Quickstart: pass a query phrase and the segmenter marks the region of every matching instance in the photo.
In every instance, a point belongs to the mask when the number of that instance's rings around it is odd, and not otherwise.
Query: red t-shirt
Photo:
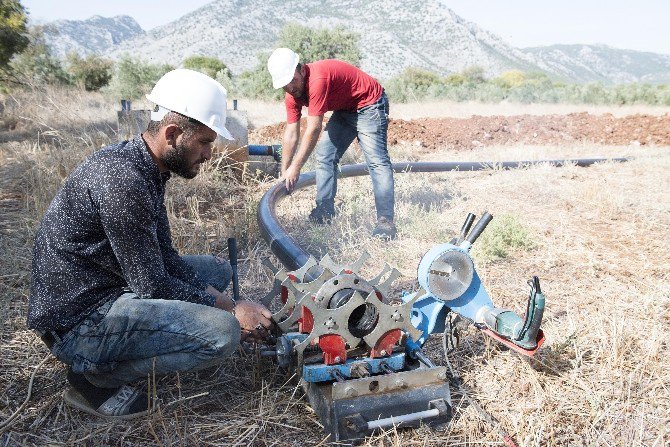
[[[308,116],[319,116],[328,111],[336,111],[341,110],[354,112],[377,101],[381,96],[383,90],[381,85],[372,77],[356,67],[345,62],[333,59],[313,62],[305,65],[306,93],[308,97],[307,103],[300,99],[296,100],[292,95],[285,93],[285,103],[287,114],[287,123],[294,123],[300,120],[302,106],[308,106]]]

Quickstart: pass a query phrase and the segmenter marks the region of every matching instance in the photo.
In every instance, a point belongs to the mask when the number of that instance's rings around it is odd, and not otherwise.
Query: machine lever
[[[479,220],[473,229],[471,233],[467,236],[465,240],[471,245],[475,242],[493,218],[493,216],[487,212],[484,213]]]
[[[379,428],[386,427],[403,423],[416,421],[441,415],[439,409],[434,408],[432,409],[401,415],[370,421],[367,422],[367,429],[372,430]]]
[[[232,273],[233,298],[236,303],[239,299],[239,284],[237,266],[237,246],[235,238],[228,238],[227,242],[230,262]]]
[[[468,233],[476,217],[477,216],[473,214],[469,212],[460,231],[460,237],[458,241],[458,243],[459,243],[466,239]]]
[[[533,276],[533,279],[528,282],[531,288],[528,300],[525,318],[523,326],[516,339],[515,342],[523,347],[534,347],[533,344],[536,343],[543,315],[545,304],[545,298],[541,291],[539,279],[537,276]]]

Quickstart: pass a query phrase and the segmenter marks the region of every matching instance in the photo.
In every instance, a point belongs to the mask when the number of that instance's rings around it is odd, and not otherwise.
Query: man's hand
[[[284,182],[287,190],[290,194],[292,192],[299,177],[300,173],[300,168],[296,167],[292,164],[285,170],[279,180]]]
[[[254,341],[265,340],[270,335],[270,331],[273,325],[271,318],[272,314],[266,307],[259,303],[239,300],[233,310],[234,315],[239,321],[242,333],[242,341],[250,339]]]

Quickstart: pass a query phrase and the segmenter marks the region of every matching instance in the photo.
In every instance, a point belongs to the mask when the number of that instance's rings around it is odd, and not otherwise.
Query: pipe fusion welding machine
[[[425,254],[418,265],[418,290],[392,298],[389,293],[392,282],[400,276],[399,270],[386,266],[375,278],[367,280],[358,273],[369,255],[365,253],[351,265],[338,265],[327,255],[317,262],[312,256],[300,269],[274,271],[274,288],[263,301],[281,308],[272,316],[278,327],[276,347],[264,354],[275,357],[281,367],[297,374],[313,408],[319,416],[332,441],[360,440],[377,428],[396,426],[416,426],[420,422],[437,425],[446,423],[452,416],[448,367],[435,365],[422,349],[431,335],[449,331],[454,317],[471,323],[487,335],[524,356],[533,356],[545,340],[540,328],[545,302],[537,276],[529,280],[530,292],[524,317],[494,305],[475,268],[470,249],[492,219],[491,214],[485,213],[472,228],[476,216],[468,215],[459,235],[449,242],[434,247]]]

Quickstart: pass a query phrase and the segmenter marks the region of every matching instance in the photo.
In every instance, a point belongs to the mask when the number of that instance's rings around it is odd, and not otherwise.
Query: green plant
[[[109,85],[108,92],[122,99],[136,99],[142,97],[143,94],[149,93],[154,84],[158,81],[162,75],[173,69],[170,65],[164,64],[151,64],[141,60],[125,55],[117,62],[111,81]]]
[[[108,85],[112,77],[113,69],[114,65],[112,61],[95,55],[90,55],[83,58],[75,53],[70,53],[67,58],[68,66],[68,70],[75,84],[88,91],[96,91]]]
[[[14,54],[18,53],[28,46],[30,39],[26,36],[27,30],[26,26],[27,16],[25,9],[18,0],[0,0],[0,67],[5,67],[8,63]]]
[[[229,68],[220,60],[214,57],[197,55],[195,56],[190,56],[183,61],[183,67],[189,69],[199,71],[215,79],[220,76],[224,76],[231,77]]]
[[[289,23],[281,30],[277,46],[290,48],[300,54],[302,63],[307,63],[324,59],[338,59],[346,61],[356,66],[360,64],[361,54],[358,45],[359,35],[342,26],[337,26],[331,30],[326,28],[310,28],[294,23]]]
[[[247,98],[256,99],[281,100],[284,96],[284,91],[280,89],[274,89],[272,85],[272,80],[267,68],[267,61],[270,55],[266,53],[257,55],[258,62],[254,70],[244,72],[237,76],[233,85],[236,89],[236,93]]]
[[[497,217],[490,223],[477,241],[474,247],[474,253],[475,257],[484,261],[492,261],[502,259],[508,256],[510,250],[515,249],[523,249],[528,250],[532,249],[537,245],[531,240],[529,231],[522,225],[518,221],[514,216],[508,215],[502,215]]]
[[[17,54],[13,57],[5,71],[6,72],[5,81],[9,84],[16,84],[26,86],[36,86],[42,84],[67,84],[71,83],[70,77],[63,67],[59,59],[52,55],[51,51],[45,40],[44,32],[44,28],[40,26],[36,26],[30,28],[28,36],[29,42],[22,52]]]

